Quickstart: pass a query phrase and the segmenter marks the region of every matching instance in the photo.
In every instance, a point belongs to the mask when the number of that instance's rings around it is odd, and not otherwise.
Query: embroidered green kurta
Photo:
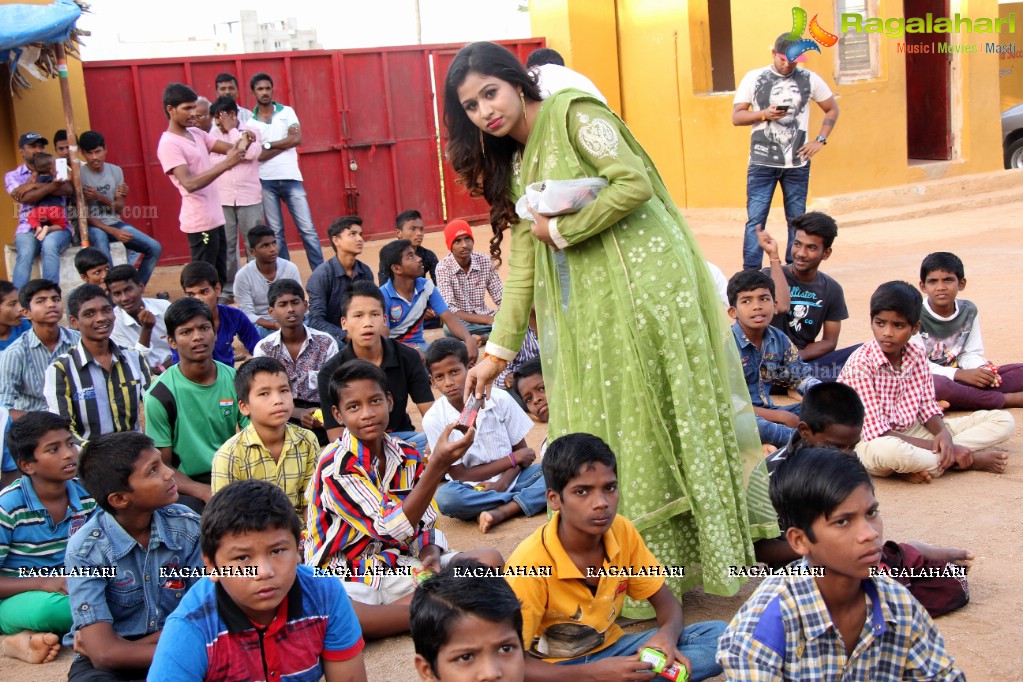
[[[603,176],[610,183],[589,206],[551,222],[557,250],[533,238],[528,220],[512,225],[508,278],[487,351],[510,360],[523,341],[531,307],[535,305],[550,416],[549,440],[568,433],[587,432],[603,438],[617,454],[621,513],[637,526],[654,555],[666,566],[685,566],[685,576],[667,581],[676,596],[699,584],[712,594],[733,595],[745,579],[729,576],[729,567],[755,564],[752,541],[779,536],[777,521],[772,510],[747,510],[746,492],[752,470],[762,457],[754,418],[732,335],[703,256],[652,162],[625,125],[612,111],[579,90],[564,90],[543,101],[521,156],[517,157],[510,191],[513,201],[524,194],[525,185],[540,181]]]

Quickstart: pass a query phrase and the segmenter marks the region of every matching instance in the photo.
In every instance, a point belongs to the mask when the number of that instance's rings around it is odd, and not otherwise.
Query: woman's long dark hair
[[[472,197],[483,196],[490,206],[490,220],[494,234],[490,241],[490,255],[500,264],[503,231],[517,219],[513,198],[509,194],[513,156],[521,147],[511,136],[499,137],[483,134],[485,153],[481,147],[481,129],[472,123],[460,103],[458,89],[470,72],[498,78],[521,88],[526,98],[535,102],[542,99],[535,82],[515,56],[504,47],[488,42],[476,42],[468,45],[458,52],[448,71],[445,86],[445,105],[444,118],[449,137],[445,155]]]

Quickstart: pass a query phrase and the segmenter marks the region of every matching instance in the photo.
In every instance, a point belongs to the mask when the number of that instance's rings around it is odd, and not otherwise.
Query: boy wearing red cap
[[[436,282],[441,295],[453,313],[474,336],[485,337],[490,333],[497,310],[500,306],[503,290],[502,283],[491,259],[483,254],[473,251],[474,244],[473,231],[465,220],[453,220],[444,229],[445,242],[450,254],[438,262]],[[487,304],[484,294],[489,294],[495,306],[491,309]],[[446,335],[452,336],[451,332],[445,327]]]
[[[501,304],[503,286],[492,260],[487,255],[473,251],[474,239],[471,226],[465,220],[453,220],[444,229],[445,242],[450,252],[437,266],[437,288],[447,304],[449,309],[481,344],[485,343],[493,326],[494,316]],[[506,388],[504,380],[523,362],[540,355],[535,331],[530,327],[518,355],[498,378],[495,385]],[[491,308],[487,305],[486,294],[490,295],[495,307]],[[445,331],[448,336],[453,336],[446,326]]]

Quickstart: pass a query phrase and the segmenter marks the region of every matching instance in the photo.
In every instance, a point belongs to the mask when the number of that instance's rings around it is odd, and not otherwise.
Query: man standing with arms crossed
[[[286,242],[281,201],[285,203],[300,234],[311,270],[315,270],[323,261],[322,249],[311,215],[298,162],[297,146],[302,142],[301,130],[297,116],[291,107],[277,103],[273,98],[274,88],[272,79],[267,73],[257,73],[250,80],[250,87],[258,102],[249,125],[259,131],[262,141],[259,176],[262,186],[262,202],[267,222],[277,236],[280,257],[290,261],[290,256]]]
[[[747,177],[747,210],[748,214],[743,243],[743,269],[761,269],[763,253],[757,241],[757,227],[766,223],[776,185],[781,183],[788,234],[785,262],[792,263],[791,253],[794,236],[793,219],[805,213],[811,158],[823,148],[838,118],[839,110],[833,94],[821,77],[789,60],[785,53],[794,42],[784,33],[775,40],[772,65],[747,72],[736,91],[732,117],[733,126],[753,126]],[[809,103],[812,98],[826,114],[815,140],[808,141]]]

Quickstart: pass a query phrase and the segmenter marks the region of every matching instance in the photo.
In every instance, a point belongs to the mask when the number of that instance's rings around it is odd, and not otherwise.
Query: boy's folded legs
[[[20,593],[4,599],[0,603],[0,634],[5,635],[13,634],[26,630],[42,633],[53,633],[59,636],[71,630],[72,622],[69,597],[62,593],[38,591],[29,591]]]
[[[458,481],[449,481],[438,488],[435,498],[439,509],[443,515],[468,521],[476,519],[481,512],[488,511],[508,502],[515,501],[526,517],[532,516],[546,509],[546,488],[543,482],[542,468],[540,464],[533,464],[520,473],[513,486],[505,492],[490,490],[477,490],[471,485]]]
[[[718,646],[718,640],[728,625],[722,621],[707,621],[690,625],[684,628],[678,639],[677,647],[682,654],[689,658],[691,665],[690,679],[697,680],[710,678],[720,674],[723,670],[716,662],[715,658]],[[595,653],[558,662],[557,665],[568,666],[589,663],[611,657],[633,657],[655,633],[656,629],[643,632],[625,634],[611,645]]]

